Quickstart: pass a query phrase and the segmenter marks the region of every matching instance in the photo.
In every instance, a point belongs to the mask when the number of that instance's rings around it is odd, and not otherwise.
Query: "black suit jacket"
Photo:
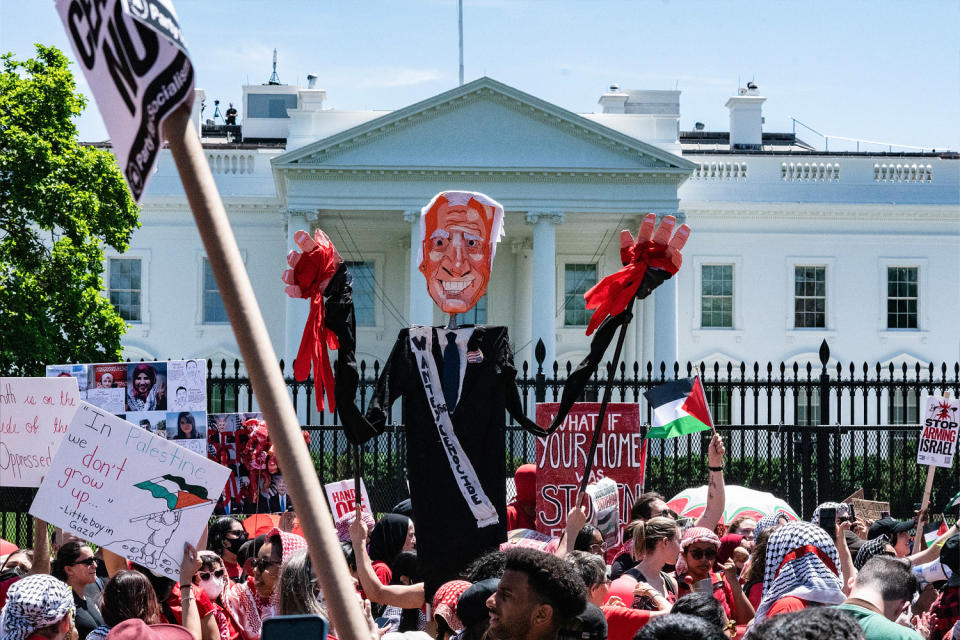
[[[280,504],[281,500],[279,495],[272,495],[269,499],[269,513],[280,513],[284,511],[292,511],[293,507],[291,499],[288,493],[285,499],[286,502],[284,510],[282,510]]]
[[[499,524],[478,529],[476,521],[458,487],[441,443],[409,339],[409,329],[402,329],[380,376],[366,416],[375,427],[382,432],[387,411],[397,398],[403,397],[403,422],[406,426],[408,476],[417,535],[417,548],[428,601],[443,582],[454,578],[471,561],[506,540],[506,460],[505,441],[506,411],[522,416],[519,392],[515,383],[516,372],[506,327],[475,327],[466,351],[481,351],[482,362],[467,363],[460,395],[451,418],[455,433],[476,471],[481,485],[500,517]],[[442,380],[442,358],[439,340],[434,329],[433,355]]]

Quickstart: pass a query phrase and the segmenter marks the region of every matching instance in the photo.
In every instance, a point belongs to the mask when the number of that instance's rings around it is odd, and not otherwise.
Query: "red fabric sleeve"
[[[601,608],[606,618],[608,626],[607,640],[632,640],[637,631],[647,624],[650,619],[650,611],[636,609],[620,606],[602,606]]]
[[[194,594],[197,605],[199,616],[202,620],[206,616],[214,611],[215,607],[204,590],[198,587],[194,587],[192,590]]]
[[[807,601],[794,596],[786,596],[775,602],[769,609],[766,616],[768,619],[780,614],[785,613],[799,611],[805,609],[808,605]]]

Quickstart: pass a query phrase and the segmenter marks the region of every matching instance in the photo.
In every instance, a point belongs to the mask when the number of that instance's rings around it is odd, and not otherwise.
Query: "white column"
[[[654,346],[655,372],[659,371],[660,361],[666,362],[668,376],[673,373],[673,365],[678,356],[678,305],[676,280],[678,276],[674,275],[655,290],[655,342]],[[684,214],[674,214],[678,221],[678,225],[687,219]],[[658,215],[658,224],[662,217]]]
[[[410,238],[408,292],[408,319],[411,325],[431,326],[433,322],[433,313],[435,305],[428,292],[425,278],[419,269],[418,256],[422,242],[419,229],[420,210],[408,210],[403,213],[403,218],[410,226]]]
[[[292,298],[285,295],[285,334],[283,356],[285,368],[284,375],[292,375],[292,368],[294,359],[297,353],[309,312],[309,301],[301,298]],[[311,214],[315,218],[316,212],[304,210],[288,210],[286,218],[287,250],[299,249],[294,241],[295,232],[302,230],[312,235],[313,228],[306,215]]]
[[[535,365],[533,357],[535,341],[531,339],[532,335],[532,320],[530,303],[533,295],[532,242],[528,239],[512,243],[512,249],[515,259],[514,281],[515,291],[514,316],[513,321],[512,340],[517,346],[518,350],[514,355],[518,371],[521,371],[521,364],[525,359],[533,369]]]
[[[556,254],[555,227],[563,221],[563,214],[559,212],[527,212],[526,221],[534,226],[533,235],[533,293],[531,297],[532,313],[532,344],[534,347],[541,338],[546,348],[545,370],[552,372],[552,367],[556,357],[555,349],[557,304],[556,295]]]

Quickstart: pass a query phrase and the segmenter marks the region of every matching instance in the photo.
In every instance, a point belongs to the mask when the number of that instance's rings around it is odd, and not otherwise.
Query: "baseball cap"
[[[50,626],[60,621],[74,609],[74,599],[70,588],[63,582],[48,574],[27,575],[12,585],[7,593],[7,601],[0,617],[0,636],[5,640],[24,640],[33,634],[36,630]]]
[[[558,640],[606,640],[608,631],[606,618],[602,610],[597,606],[588,602],[583,611],[569,624],[557,634]]]
[[[942,565],[950,569],[952,574],[947,582],[947,586],[953,587],[960,586],[960,533],[953,535],[945,541],[940,553],[940,561]]]
[[[873,523],[869,530],[868,539],[872,539],[885,534],[892,534],[904,532],[914,529],[916,525],[915,521],[911,519],[907,520],[898,520],[889,516],[888,518],[883,518]]]
[[[135,618],[124,621],[111,628],[106,640],[193,640],[193,634],[182,626],[171,624],[165,624],[147,625],[142,619]]]
[[[496,592],[499,582],[499,578],[491,578],[473,584],[461,594],[457,602],[456,609],[457,616],[466,628],[489,619],[489,611],[485,602]]]

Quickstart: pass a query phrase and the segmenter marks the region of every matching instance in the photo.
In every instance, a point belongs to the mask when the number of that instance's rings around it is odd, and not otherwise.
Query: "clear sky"
[[[839,0],[806,2],[695,0],[464,0],[465,81],[485,75],[578,113],[598,111],[597,98],[614,82],[624,89],[681,89],[681,128],[688,130],[699,120],[710,130],[729,130],[725,100],[750,79],[758,84],[765,101],[766,131],[791,131],[791,114],[825,134],[960,151],[960,0]],[[328,1],[260,0],[174,0],[196,69],[197,86],[206,89],[209,105],[214,98],[239,105],[242,84],[268,81],[273,47],[278,49],[281,82],[306,84],[306,74],[315,72],[332,108],[394,110],[458,85],[457,0]],[[51,0],[0,0],[0,50],[28,58],[34,42],[54,44],[74,58]],[[107,136],[94,103],[79,124],[82,140],[100,140]],[[800,136],[822,149],[823,141],[805,130]]]

